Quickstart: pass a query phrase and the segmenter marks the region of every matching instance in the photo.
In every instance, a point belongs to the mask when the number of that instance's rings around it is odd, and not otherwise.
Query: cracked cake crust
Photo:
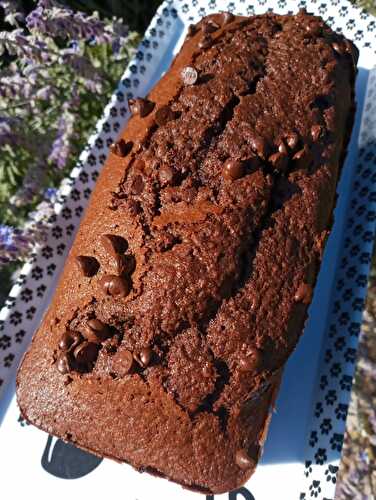
[[[133,99],[128,103],[133,116],[112,148],[90,201],[51,304],[23,360],[17,379],[17,397],[23,416],[34,425],[93,453],[129,463],[139,470],[161,475],[197,491],[217,493],[228,491],[244,483],[254,471],[261,451],[285,363],[301,335],[332,219],[336,186],[352,127],[354,108],[354,81],[357,52],[353,44],[331,30],[318,18],[301,11],[295,16],[264,15],[245,18],[222,13],[208,16],[194,26],[169,70],[145,99]]]

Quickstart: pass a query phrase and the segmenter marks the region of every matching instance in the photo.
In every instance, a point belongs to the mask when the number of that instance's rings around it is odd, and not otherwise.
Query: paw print
[[[73,224],[69,224],[66,228],[66,233],[68,236],[72,235],[75,227]],[[84,192],[85,193],[86,189]]]
[[[105,133],[109,133],[111,128],[108,122],[105,122],[103,125],[103,130]],[[113,142],[111,138],[111,143]]]
[[[286,0],[279,0],[278,3],[278,7],[282,9],[282,8],[286,7]]]
[[[83,192],[85,200],[86,199],[88,199],[90,197],[91,191],[89,188],[86,188]]]
[[[318,10],[320,15],[324,15],[327,9],[326,8],[326,4],[322,4],[320,5]]]
[[[120,109],[120,114],[122,117],[126,116],[127,112],[127,108],[123,106]],[[100,159],[102,163],[106,158],[105,156],[101,155],[99,159]],[[103,158],[105,159],[102,159]]]
[[[25,330],[22,329],[15,333],[15,339],[16,343],[21,343],[22,341],[22,340],[26,334]]]
[[[351,336],[358,337],[361,328],[361,324],[356,322],[352,322],[349,327],[349,332]],[[362,302],[362,307],[363,305],[363,300]],[[360,300],[362,300],[361,298]]]
[[[351,239],[348,237],[346,237],[344,241],[344,248],[346,249],[350,246],[351,242]]]
[[[347,312],[343,312],[340,316],[338,322],[339,320],[339,324],[343,326],[347,325],[350,319],[350,317],[348,313]]]
[[[352,348],[348,348],[345,353],[345,357],[344,355],[346,362],[348,362],[355,363],[356,357],[356,350]]]
[[[341,336],[342,337],[337,338],[334,344],[334,346],[336,351],[342,351],[346,343],[345,341],[345,337]]]
[[[341,434],[334,433],[330,440],[331,449],[334,451],[336,451],[340,452],[342,448],[343,442],[343,435]]]
[[[47,273],[48,275],[52,275],[56,268],[56,265],[53,263],[51,263],[51,264],[47,266]]]
[[[96,163],[96,157],[92,154],[90,154],[87,159],[87,161],[90,166],[94,166]],[[114,109],[113,107],[112,109]]]
[[[362,232],[363,228],[361,224],[356,225],[353,232],[354,236],[359,236]]]
[[[72,212],[70,208],[68,207],[64,207],[64,208],[61,213],[63,218],[67,220],[71,218],[72,214]]]
[[[78,190],[74,188],[71,192],[71,198],[75,201],[76,201],[80,200],[81,196],[79,191]]]
[[[368,168],[364,170],[362,174],[362,178],[365,179],[369,178],[372,172],[369,168]]]
[[[53,255],[53,251],[51,247],[47,246],[44,246],[42,250],[42,256],[46,259],[50,259]]]
[[[248,6],[246,12],[248,16],[250,16],[255,14],[255,10],[253,6]]]
[[[326,449],[322,448],[319,448],[316,453],[315,456],[316,464],[321,465],[323,465],[327,459]]]
[[[21,300],[27,303],[33,299],[33,292],[31,289],[27,288],[23,290],[22,291],[20,295],[21,299]]]
[[[58,255],[62,255],[63,254],[66,247],[67,246],[63,243],[62,243],[57,246],[57,253]]]
[[[329,464],[327,469],[325,471],[326,480],[329,482],[332,482],[334,485],[336,482],[336,475],[338,471],[338,467],[333,465]]]
[[[97,138],[95,141],[95,145],[98,149],[102,149],[104,144],[102,139],[101,138]],[[122,92],[118,91],[117,93],[117,97],[119,101],[123,101],[124,99],[124,94]]]
[[[48,223],[50,224],[54,224],[56,222],[57,218],[56,214],[52,214],[48,219]]]
[[[38,297],[42,297],[43,295],[46,290],[46,286],[43,284],[37,287],[37,295]]]
[[[368,197],[368,201],[371,203],[376,202],[376,191],[372,191],[369,195]]]
[[[88,174],[84,171],[79,174],[79,180],[84,184],[86,184],[88,181]]]
[[[21,313],[18,311],[14,311],[10,316],[10,323],[13,325],[18,325],[22,320],[22,313]]]
[[[91,175],[92,180],[95,181],[96,181],[99,175],[98,171],[93,171]]]
[[[347,21],[346,26],[349,29],[354,29],[355,25],[355,20],[353,19],[351,19]]]
[[[36,308],[33,306],[30,307],[30,308],[26,310],[26,318],[30,320],[33,319],[34,315],[36,311]]]
[[[361,287],[366,287],[368,282],[367,277],[366,275],[359,275],[356,280],[356,284]]]
[[[307,478],[312,472],[312,462],[310,461],[305,461],[305,469],[304,473]]]
[[[350,300],[353,294],[352,289],[349,288],[345,290],[342,295],[343,301],[344,301],[346,302]]]
[[[373,32],[376,28],[376,23],[374,20],[370,22],[367,26],[367,31]]]
[[[341,365],[339,363],[335,363],[331,366],[330,370],[330,374],[331,374],[333,378],[337,378],[340,374],[342,371]]]
[[[362,311],[363,309],[364,304],[364,300],[360,298],[357,298],[353,300],[352,304],[352,308],[356,311]]]
[[[102,154],[99,156],[99,160],[102,165],[104,163],[106,159],[106,155]],[[122,116],[124,115],[121,112]],[[125,111],[124,116],[126,113]],[[126,108],[121,108],[124,109]]]
[[[321,390],[323,390],[327,387],[328,383],[328,380],[326,375],[322,375],[320,381],[320,386]]]
[[[325,397],[326,404],[329,406],[333,406],[337,399],[336,391],[334,390],[329,390]]]
[[[348,375],[343,375],[341,378],[340,382],[340,386],[342,390],[345,390],[350,391],[352,386],[352,377]]]
[[[317,431],[311,431],[310,437],[309,440],[309,444],[312,448],[313,447],[317,444],[318,440]]]
[[[315,415],[318,419],[320,417],[324,410],[323,409],[323,404],[321,402],[317,402],[319,403],[316,403],[315,411]]]
[[[38,281],[39,280],[43,277],[43,269],[38,266],[36,266],[32,271],[32,273],[31,274],[33,279]]]
[[[10,353],[4,358],[3,366],[4,364],[4,367],[9,368],[12,364],[13,361],[15,357],[14,354]]]
[[[328,435],[332,429],[331,419],[329,418],[325,418],[327,419],[323,419],[322,423],[320,425],[320,429],[322,434]]]
[[[321,492],[320,481],[315,480],[314,479],[309,487],[310,492],[310,496],[313,497],[317,498],[318,496]]]
[[[348,409],[348,405],[340,403],[339,403],[336,408],[335,411],[336,416],[338,420],[342,420],[345,421],[346,419]]]
[[[0,338],[0,349],[5,350],[9,348],[11,344],[11,337],[8,337],[10,336],[3,334]]]
[[[59,226],[54,226],[52,229],[52,234],[55,239],[57,239],[61,238],[63,232],[61,227]]]
[[[82,206],[79,206],[75,208],[75,215],[78,217],[80,217],[83,212],[83,210]]]

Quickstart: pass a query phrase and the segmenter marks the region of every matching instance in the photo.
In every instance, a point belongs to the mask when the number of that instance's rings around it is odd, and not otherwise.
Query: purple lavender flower
[[[58,123],[58,128],[56,137],[52,145],[51,151],[48,157],[48,161],[56,164],[59,169],[63,169],[67,162],[70,151],[70,140],[74,133],[74,124],[75,118],[70,110],[72,102],[64,103],[62,113]]]
[[[19,2],[12,0],[7,1],[0,1],[0,6],[4,9],[5,17],[4,21],[12,25],[17,26],[24,21],[24,14],[18,10],[20,7]]]
[[[29,253],[33,246],[32,235],[17,228],[1,224],[0,227],[0,264],[5,264],[11,261],[25,258]]]
[[[57,36],[63,38],[77,38],[88,41],[92,36],[96,43],[111,43],[112,39],[112,34],[108,26],[104,22],[100,20],[96,14],[91,15],[87,15],[82,12],[75,12],[67,7],[60,6],[57,2],[40,0],[36,9],[29,14],[26,19],[26,23],[29,30],[47,34],[52,37]]]

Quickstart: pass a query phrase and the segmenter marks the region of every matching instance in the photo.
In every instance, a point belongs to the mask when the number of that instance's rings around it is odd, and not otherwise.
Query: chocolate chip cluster
[[[58,346],[59,351],[57,356],[56,363],[57,370],[62,374],[67,374],[73,371],[84,373],[92,370],[97,359],[100,349],[107,347],[111,357],[111,365],[117,376],[123,376],[137,369],[145,369],[151,363],[153,356],[153,351],[150,347],[146,347],[137,352],[131,352],[127,350],[119,350],[113,354],[113,346],[117,345],[117,341],[110,343],[116,336],[116,330],[95,317],[83,322],[80,331],[67,329],[61,336]]]
[[[135,258],[128,250],[128,244],[125,238],[117,235],[105,234],[100,237],[100,242],[105,251],[114,259],[115,264],[116,274],[104,274],[100,280],[100,284],[104,294],[116,297],[123,298],[127,296],[130,292],[132,287],[131,276],[135,269],[136,265]],[[96,258],[91,256],[85,256],[81,255],[76,257],[76,263],[82,275],[86,277],[92,277],[98,273],[100,265]]]

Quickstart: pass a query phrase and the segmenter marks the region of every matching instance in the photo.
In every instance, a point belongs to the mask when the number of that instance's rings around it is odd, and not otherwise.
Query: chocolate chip
[[[86,322],[87,327],[86,332],[90,335],[90,340],[94,341],[99,340],[103,341],[111,336],[111,331],[109,327],[104,323],[97,318],[93,318]]]
[[[207,34],[203,36],[198,44],[199,48],[204,49],[210,48],[213,43],[213,40],[211,36]]]
[[[142,349],[139,353],[133,355],[135,360],[144,368],[148,366],[151,360],[153,351],[150,347],[147,347]]]
[[[166,165],[162,165],[160,168],[158,173],[160,182],[164,186],[173,184],[175,171],[170,166]]]
[[[288,153],[287,148],[283,140],[280,140],[279,144],[278,145],[278,152],[283,153],[281,154],[287,155]]]
[[[301,302],[307,305],[311,303],[313,293],[312,286],[308,284],[303,282],[304,283],[301,283],[297,290],[293,299],[297,302]]]
[[[129,283],[127,279],[123,277],[121,277],[114,275],[106,275],[100,280],[100,284],[103,290],[106,295],[114,296],[122,298],[126,297],[130,292],[131,288]]]
[[[306,145],[305,145],[303,149],[300,150],[293,156],[294,168],[299,169],[305,169],[309,168],[312,163],[313,159],[312,153],[310,151]]]
[[[223,12],[222,17],[222,21],[224,25],[228,24],[234,21],[235,17],[231,12]]]
[[[58,358],[57,363],[57,370],[62,374],[66,374],[70,372],[71,370],[71,361],[70,356],[66,353],[61,353]]]
[[[132,369],[134,361],[133,356],[131,352],[127,350],[121,350],[111,357],[111,366],[118,376],[123,377],[129,373]]]
[[[229,158],[225,162],[223,168],[222,174],[224,178],[224,179],[233,181],[238,179],[242,177],[244,174],[244,167],[243,163],[239,160]]]
[[[115,257],[115,261],[116,271],[118,275],[131,275],[134,271],[136,266],[136,262],[134,256],[132,255],[126,254],[128,255],[118,255]]]
[[[79,255],[81,256],[76,256],[75,260],[77,264],[82,275],[86,277],[92,277],[98,272],[100,265],[96,258],[91,256],[85,256]]]
[[[70,348],[73,342],[73,339],[69,333],[68,331],[64,332],[60,340],[58,345],[59,349],[66,351]]]
[[[245,449],[238,449],[235,455],[235,461],[239,468],[243,470],[248,470],[246,469],[254,468],[256,465],[256,461],[250,457]]]
[[[250,348],[248,353],[241,356],[238,362],[239,370],[242,372],[247,372],[255,370],[261,367],[262,359],[262,354],[260,350],[256,348]]]
[[[252,149],[260,158],[265,159],[266,155],[266,143],[264,139],[262,137],[258,136],[253,136],[250,141],[250,145]]]
[[[212,33],[218,30],[219,29],[219,25],[210,19],[202,23],[202,29],[203,33],[207,34]]]
[[[99,348],[96,343],[85,341],[76,347],[73,354],[77,362],[81,365],[91,365],[97,358]]]
[[[120,236],[116,235],[109,234],[105,234],[100,237],[100,241],[103,247],[107,253],[114,257],[118,254],[122,254],[127,250],[128,246],[126,239]]]
[[[133,98],[129,99],[128,100],[128,104],[130,111],[133,116],[138,115],[143,118],[144,117],[151,113],[155,106],[155,103],[147,99],[141,98],[137,98],[131,99]]]
[[[187,36],[190,37],[194,36],[199,30],[199,29],[196,25],[190,24],[188,27]]]
[[[286,140],[287,144],[291,151],[294,151],[298,145],[299,139],[298,134],[295,133],[295,132],[291,132],[286,136]]]
[[[198,74],[197,70],[193,67],[189,66],[185,67],[181,70],[181,78],[185,86],[186,85],[194,85],[196,82],[198,78]]]
[[[144,187],[144,181],[141,175],[136,175],[133,180],[131,186],[132,194],[136,195],[140,195],[143,191]]]
[[[130,142],[126,142],[124,139],[120,139],[120,140],[110,146],[110,151],[117,156],[122,157],[124,157],[128,155],[132,149],[133,145],[133,142],[129,141]]]
[[[274,169],[281,171],[285,171],[287,167],[288,163],[288,157],[284,154],[280,152],[277,152],[270,156],[268,159]]]
[[[340,55],[343,55],[346,51],[345,47],[342,44],[335,42],[331,44],[334,51]]]
[[[58,345],[60,349],[66,351],[74,349],[75,347],[81,343],[83,339],[81,334],[79,332],[66,330],[63,334],[60,340]]]
[[[320,137],[322,133],[322,126],[318,124],[311,126],[311,135],[314,142],[316,142]]]
[[[175,119],[175,115],[174,113],[168,105],[164,105],[157,110],[155,114],[155,120],[158,125],[161,126],[165,125],[168,122]]]

